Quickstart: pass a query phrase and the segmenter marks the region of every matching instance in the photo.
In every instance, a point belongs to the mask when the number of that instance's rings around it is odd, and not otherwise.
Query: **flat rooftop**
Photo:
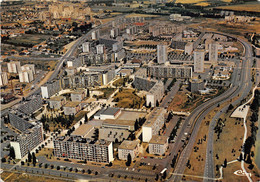
[[[168,137],[166,136],[154,135],[150,141],[148,142],[152,144],[156,144],[165,145],[163,144],[168,143],[167,139],[168,141]]]
[[[124,140],[120,145],[118,148],[119,149],[134,150],[137,146],[139,143],[138,141],[134,141]]]
[[[66,98],[63,96],[54,96],[56,97],[52,97],[48,100],[53,101],[60,101]]]
[[[71,135],[80,136],[85,137],[85,135],[87,135],[90,131],[94,129],[94,126],[89,124],[83,124],[79,126]]]
[[[64,107],[75,107],[79,105],[81,103],[79,102],[68,102],[67,105],[66,103]]]
[[[165,109],[161,107],[158,107],[154,109],[149,115],[146,121],[143,126],[145,126],[149,127],[153,125],[154,125],[154,123],[157,119],[161,113],[164,113],[165,115],[166,111]]]

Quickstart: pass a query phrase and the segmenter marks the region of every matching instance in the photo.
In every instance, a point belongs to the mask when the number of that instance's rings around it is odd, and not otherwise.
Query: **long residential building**
[[[157,65],[155,66],[149,66],[148,69],[148,76],[152,76],[158,78],[191,78],[192,76],[192,68],[187,66],[172,65],[168,66],[162,65]]]
[[[73,137],[61,137],[54,139],[54,155],[57,157],[64,158],[68,158],[82,160],[90,161],[94,162],[107,163],[111,162],[114,160],[113,155],[113,147],[112,142],[109,142],[104,140],[92,141],[93,140],[87,138],[83,138],[79,136],[75,136]]]
[[[154,135],[158,135],[159,130],[161,129],[164,123],[165,119],[166,109],[159,107],[157,107],[151,112],[146,121],[142,127],[142,136],[143,142],[149,142],[152,138]]]
[[[33,96],[28,99],[30,100],[24,101],[18,104],[17,109],[18,110],[23,113],[28,114],[26,115],[30,115],[42,107],[42,98],[39,96]]]
[[[10,145],[14,148],[15,152],[16,159],[21,159],[30,151],[39,145],[44,140],[43,135],[43,128],[42,123],[38,122],[37,123],[33,123],[35,124],[19,135],[17,137],[16,141],[12,142],[10,142]]]

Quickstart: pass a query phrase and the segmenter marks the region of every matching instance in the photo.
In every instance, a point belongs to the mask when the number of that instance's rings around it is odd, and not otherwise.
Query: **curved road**
[[[186,168],[186,164],[191,154],[194,145],[196,141],[196,136],[199,131],[200,125],[205,116],[213,109],[219,104],[223,103],[230,100],[230,99],[236,97],[242,90],[243,92],[240,97],[241,99],[247,96],[251,88],[250,85],[250,75],[251,59],[252,53],[250,45],[241,39],[237,39],[245,46],[245,57],[249,57],[249,61],[243,61],[243,64],[241,72],[240,82],[235,81],[231,87],[226,92],[215,98],[210,100],[196,108],[196,109],[186,120],[182,128],[181,134],[183,133],[190,123],[193,127],[190,139],[187,145],[183,151],[180,156],[177,164],[173,173],[182,174]],[[181,181],[181,176],[177,175],[172,175],[169,181]],[[214,173],[214,164],[210,162],[213,166],[207,167],[209,169]],[[182,137],[181,135],[177,138],[177,142]],[[210,177],[215,175],[207,175],[204,177]],[[208,143],[213,143],[213,141],[210,142],[208,138]],[[219,33],[218,34],[226,35],[228,34]],[[236,102],[240,102],[240,99],[236,100]],[[212,152],[209,150],[208,152],[212,154]],[[176,151],[172,151],[177,155]],[[234,37],[229,35],[227,36]]]

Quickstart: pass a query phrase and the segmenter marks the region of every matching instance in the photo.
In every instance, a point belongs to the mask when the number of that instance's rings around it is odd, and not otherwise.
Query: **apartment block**
[[[167,45],[157,45],[157,62],[158,64],[162,64],[166,62],[167,60],[168,55],[167,52]]]
[[[30,128],[18,135],[16,141],[12,142],[11,140],[10,145],[14,148],[15,152],[16,159],[21,159],[30,151],[39,145],[44,140],[43,135],[43,128],[42,123],[38,122],[37,122]]]
[[[53,96],[55,97],[51,97],[48,101],[49,105],[50,108],[55,109],[59,109],[66,104],[66,97],[60,96]]]
[[[78,113],[82,108],[82,106],[80,102],[68,102],[64,105],[63,109],[64,107],[64,114],[67,115],[74,115]]]
[[[21,113],[17,111],[13,111],[8,114],[10,124],[15,128],[18,130],[22,132],[26,131],[28,128],[33,127],[31,126],[33,125],[24,119],[28,119],[28,117],[22,113]]]
[[[86,53],[90,52],[90,42],[86,42],[82,44],[82,49],[84,53]]]
[[[107,163],[111,162],[114,160],[113,155],[113,147],[112,142],[108,142],[104,140],[96,141],[91,141],[93,140],[87,138],[83,138],[79,136],[75,136],[77,137],[61,137],[54,139],[53,144],[54,142],[54,154],[56,157],[83,160],[94,162]]]
[[[32,70],[32,73],[35,74],[36,73],[35,69],[35,65],[33,64],[26,64],[21,67],[21,71],[28,70]]]
[[[147,106],[151,104],[151,107],[155,107],[157,102],[159,103],[162,98],[164,94],[164,85],[162,81],[157,81],[155,85],[148,91],[150,92],[146,94],[146,104]]]
[[[23,113],[29,115],[30,115],[41,108],[42,106],[42,98],[39,96],[33,96],[29,98],[25,101],[20,102],[17,106],[17,110],[18,110]]]
[[[156,66],[149,66],[148,69],[148,76],[152,76],[156,78],[191,78],[192,76],[192,68],[188,66],[171,65],[167,66],[162,65],[158,65]]]
[[[32,82],[34,78],[33,73],[33,71],[31,70],[24,70],[20,72],[19,73],[19,80],[20,82],[24,82],[28,83]]]
[[[134,141],[124,140],[120,145],[118,148],[118,156],[120,160],[127,160],[129,153],[131,156],[132,161],[139,153],[139,149],[140,145],[138,141]]]
[[[59,80],[56,80],[49,82],[45,84],[42,87],[41,85],[41,90],[42,98],[49,98],[60,91],[61,89],[60,81]]]
[[[204,50],[195,50],[194,53],[194,72],[197,73],[203,73],[204,71],[204,63],[205,57],[204,59],[205,55]]]
[[[166,151],[168,147],[168,137],[166,136],[154,135],[149,142],[149,144],[148,149],[150,154],[163,155]]]
[[[21,70],[21,66],[19,61],[12,61],[8,63],[7,64],[8,72],[11,73],[19,73]]]
[[[0,72],[0,86],[3,86],[8,84],[8,76],[6,72]]]
[[[142,136],[143,142],[149,142],[151,140],[154,135],[158,135],[159,130],[161,129],[164,123],[165,119],[166,109],[158,107],[156,107],[150,114],[147,119],[143,126],[142,127]]]
[[[217,62],[218,58],[218,43],[217,42],[213,42],[209,44],[209,61],[213,62]]]
[[[200,91],[198,90],[204,90],[205,86],[205,82],[204,84],[203,80],[199,79],[192,79],[190,80],[189,81],[189,88],[192,93],[196,93]]]
[[[71,91],[70,97],[71,95],[71,101],[74,102],[80,102],[86,98],[86,90],[84,89],[78,89],[76,90],[72,92]]]

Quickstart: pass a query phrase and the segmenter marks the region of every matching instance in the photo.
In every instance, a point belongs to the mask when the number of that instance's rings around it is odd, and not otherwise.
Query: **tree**
[[[227,166],[227,159],[225,158],[223,166],[225,169]]]
[[[6,162],[6,158],[3,157],[1,160],[3,164],[4,163]]]
[[[219,167],[220,166],[216,165],[216,171],[219,171]]]
[[[28,152],[28,162],[31,162],[32,160],[32,156],[30,152]]]
[[[36,163],[36,157],[34,151],[32,154],[32,159],[34,166]]]
[[[228,108],[228,110],[232,110],[234,107],[231,103]]]
[[[156,107],[159,107],[159,102],[160,101],[156,100]]]
[[[15,151],[13,147],[10,147],[10,152],[9,156],[13,159],[15,159],[16,158],[15,153]]]
[[[132,161],[132,156],[131,158],[130,152],[127,157],[127,159],[126,166],[130,166]]]

